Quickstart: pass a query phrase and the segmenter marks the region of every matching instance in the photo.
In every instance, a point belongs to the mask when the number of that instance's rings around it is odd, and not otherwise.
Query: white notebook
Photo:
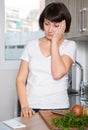
[[[8,119],[10,120],[3,121],[3,123],[10,127],[14,129],[26,127],[26,125],[22,123],[21,123],[14,118],[12,119]]]

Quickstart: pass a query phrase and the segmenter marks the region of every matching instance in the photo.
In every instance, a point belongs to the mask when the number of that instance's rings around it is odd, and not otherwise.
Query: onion
[[[83,115],[83,106],[81,105],[75,104],[77,105],[73,105],[71,109],[72,110],[70,111],[75,113],[77,117],[81,117],[79,116]]]
[[[84,114],[88,115],[88,107],[84,110]]]

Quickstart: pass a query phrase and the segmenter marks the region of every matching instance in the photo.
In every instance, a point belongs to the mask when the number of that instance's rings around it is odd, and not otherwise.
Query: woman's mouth
[[[54,36],[51,34],[46,35],[51,38]]]

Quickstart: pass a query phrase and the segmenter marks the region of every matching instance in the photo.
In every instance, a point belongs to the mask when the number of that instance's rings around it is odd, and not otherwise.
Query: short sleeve
[[[28,62],[30,61],[30,43],[27,45],[26,46],[22,54],[21,59],[22,60],[24,60]]]
[[[62,50],[61,53],[61,55],[68,55],[73,61],[74,62],[75,62],[76,56],[77,47],[75,42],[74,41],[66,40],[66,41],[64,45],[61,50]]]

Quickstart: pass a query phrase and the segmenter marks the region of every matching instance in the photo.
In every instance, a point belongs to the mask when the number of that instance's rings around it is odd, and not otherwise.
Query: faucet
[[[81,64],[77,61],[75,61],[75,65],[76,64],[79,66],[81,73],[80,86],[79,84],[80,89],[79,87],[79,92],[81,95],[85,93],[84,83],[83,78],[83,68]]]

